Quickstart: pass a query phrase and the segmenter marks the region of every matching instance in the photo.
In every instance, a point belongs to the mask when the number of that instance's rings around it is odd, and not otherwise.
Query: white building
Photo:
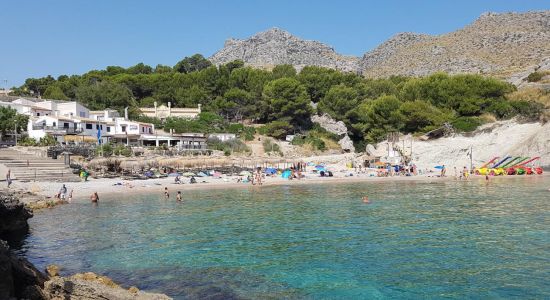
[[[196,118],[201,112],[201,104],[198,104],[198,108],[175,108],[171,106],[171,102],[168,102],[166,106],[164,105],[157,106],[157,102],[154,102],[154,108],[148,108],[144,107],[140,108],[140,112],[145,116],[149,117],[153,117],[161,119],[163,121],[169,117],[192,118]]]
[[[236,134],[230,133],[211,133],[213,134],[209,134],[208,138],[215,138],[223,142],[236,139]]]
[[[36,102],[22,98],[9,102],[0,102],[0,106],[7,106],[15,109],[18,113],[28,115],[29,119],[27,130],[29,137],[39,140],[47,135],[51,136],[61,143],[98,143],[99,137],[102,143],[116,143],[139,146],[158,146],[163,145],[174,146],[188,150],[206,150],[206,138],[204,134],[191,133],[185,134],[176,134],[160,131],[156,132],[153,124],[129,120],[125,110],[125,116],[121,117],[118,111],[110,109],[98,111],[92,111],[77,102],[68,102],[51,100]],[[231,136],[223,136],[224,141]]]

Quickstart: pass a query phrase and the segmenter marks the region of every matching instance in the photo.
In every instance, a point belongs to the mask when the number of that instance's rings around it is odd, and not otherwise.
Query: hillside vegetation
[[[450,75],[438,73],[422,78],[402,77],[391,77],[384,79],[366,79],[358,75],[320,67],[305,66],[299,73],[291,65],[277,65],[270,71],[245,67],[242,61],[234,61],[224,65],[214,66],[199,54],[179,61],[174,67],[158,65],[154,68],[141,63],[129,68],[110,66],[103,70],[95,70],[79,75],[27,79],[24,85],[15,89],[14,95],[40,95],[44,98],[77,100],[91,109],[115,108],[121,111],[128,106],[133,117],[152,122],[178,132],[200,131],[209,132],[229,130],[231,123],[244,121],[265,124],[263,132],[279,139],[290,133],[307,133],[312,127],[310,116],[316,113],[325,113],[346,124],[351,138],[357,144],[375,142],[385,138],[387,132],[421,133],[434,129],[447,122],[452,123],[459,130],[472,130],[489,118],[506,119],[519,115],[527,119],[538,119],[544,108],[543,99],[534,99],[531,93],[519,93],[513,85],[493,78],[476,75]],[[162,125],[159,120],[140,117],[137,108],[141,106],[152,107],[154,102],[162,103],[171,102],[173,107],[195,107],[201,103],[204,112],[198,120],[169,119]],[[320,144],[318,135],[311,133],[308,140]],[[245,128],[236,128],[232,131],[245,132]]]

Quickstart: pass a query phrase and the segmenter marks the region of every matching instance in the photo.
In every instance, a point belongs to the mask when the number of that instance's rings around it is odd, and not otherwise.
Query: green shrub
[[[250,141],[254,139],[254,134],[255,136],[256,131],[254,127],[246,126],[243,125],[238,123],[231,123],[227,128],[227,132],[236,134],[246,141]]]
[[[265,135],[267,135],[273,137],[277,139],[284,139],[288,134],[292,133],[293,129],[292,125],[290,125],[290,123],[286,121],[274,121],[272,122],[267,124],[262,127],[261,128],[260,132]]]
[[[323,151],[327,149],[326,144],[320,137],[316,136],[314,132],[310,131],[307,135],[298,135],[292,140],[291,144],[293,145],[297,145],[301,146],[306,144],[310,144],[315,150],[318,150]]]
[[[44,137],[40,138],[40,139],[37,146],[53,146],[58,144],[57,140],[55,138],[48,134],[47,133]]]
[[[496,116],[499,119],[503,119],[510,118],[516,115],[516,111],[513,106],[509,102],[505,101],[498,101],[489,106],[487,110],[489,112]]]
[[[281,150],[279,145],[272,140],[270,139],[265,139],[262,144],[263,144],[264,151],[267,153],[273,152],[277,153],[282,156],[283,154]]]
[[[113,153],[113,149],[111,144],[107,143],[108,144],[104,144],[96,148],[96,155],[99,156],[108,157],[112,155]]]
[[[117,145],[113,150],[113,154],[116,155],[120,155],[128,157],[132,155],[132,151],[130,147],[128,147],[121,145]]]
[[[544,110],[544,105],[541,103],[533,101],[510,101],[510,104],[514,109],[516,113],[525,119],[530,120],[536,120],[543,114]]]
[[[207,142],[208,148],[214,150],[223,151],[226,156],[231,155],[233,152],[238,153],[248,153],[252,150],[242,141],[238,139],[234,139],[223,142],[217,138],[209,138]]]
[[[452,121],[451,123],[452,125],[457,131],[462,132],[469,132],[474,131],[478,127],[483,124],[482,120],[478,117],[468,117],[462,116],[464,117],[459,117]]]
[[[537,82],[541,80],[544,76],[544,75],[546,75],[541,72],[536,71],[528,75],[527,80],[529,82]]]
[[[36,146],[38,145],[35,139],[29,138],[28,136],[23,138],[19,141],[18,140],[18,145],[23,146]]]

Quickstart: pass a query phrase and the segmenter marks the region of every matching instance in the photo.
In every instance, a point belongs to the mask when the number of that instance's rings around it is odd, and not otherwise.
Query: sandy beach
[[[193,190],[228,189],[244,188],[249,189],[255,189],[272,186],[314,184],[362,183],[403,182],[422,182],[426,183],[457,180],[454,176],[440,177],[435,173],[413,176],[376,177],[365,174],[355,174],[351,176],[347,173],[335,173],[334,177],[324,177],[311,173],[306,174],[306,178],[289,180],[278,176],[265,178],[262,186],[237,181],[240,176],[226,176],[221,178],[207,177],[196,177],[197,184],[189,184],[189,178],[182,177],[183,184],[176,184],[173,177],[168,177],[144,180],[124,180],[117,178],[109,179],[105,178],[97,179],[90,179],[85,182],[72,182],[66,183],[68,193],[73,191],[73,200],[87,200],[93,192],[98,192],[100,197],[109,198],[117,195],[148,194],[157,193],[162,194],[166,186],[174,199],[177,191],[183,192]],[[52,199],[62,186],[62,182],[22,182],[14,181],[10,189],[21,193],[30,192],[35,196],[24,197],[23,201],[32,202],[41,199]],[[490,177],[490,181],[517,178],[520,176],[502,176],[500,177]],[[485,181],[485,176],[471,176],[469,181]],[[542,177],[540,175],[533,175],[528,178]]]

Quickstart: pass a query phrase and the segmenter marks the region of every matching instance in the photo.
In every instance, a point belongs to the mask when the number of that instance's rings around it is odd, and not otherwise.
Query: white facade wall
[[[80,118],[89,118],[89,109],[80,104],[76,102],[66,102],[62,103],[56,103],[57,110],[59,111],[59,115],[66,116],[70,116]]]

